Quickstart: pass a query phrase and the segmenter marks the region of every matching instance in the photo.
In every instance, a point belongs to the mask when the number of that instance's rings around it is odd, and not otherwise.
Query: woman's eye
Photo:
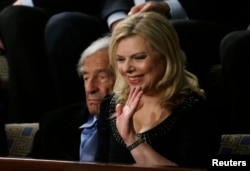
[[[117,57],[117,59],[115,60],[120,61],[124,61],[125,59],[121,57]]]
[[[146,55],[139,55],[141,56],[136,56],[133,58],[137,59],[141,60],[139,59],[145,59],[146,57]]]

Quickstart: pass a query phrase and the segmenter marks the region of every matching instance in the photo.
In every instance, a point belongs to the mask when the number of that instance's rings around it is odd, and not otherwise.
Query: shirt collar
[[[95,122],[96,124],[97,118],[95,116],[90,114],[86,123],[83,124],[79,127],[80,129],[84,128],[88,128],[94,126]]]

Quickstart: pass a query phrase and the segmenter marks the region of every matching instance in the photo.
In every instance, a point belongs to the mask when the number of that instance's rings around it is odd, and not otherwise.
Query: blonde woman
[[[185,55],[180,47],[177,34],[170,23],[162,16],[153,12],[132,15],[118,24],[112,35],[110,46],[110,59],[111,65],[116,71],[116,82],[114,88],[114,94],[105,100],[101,106],[101,111],[98,124],[100,140],[97,161],[125,163],[135,163],[143,165],[149,165],[206,167],[211,155],[215,154],[218,150],[220,136],[214,131],[215,125],[207,110],[206,105],[205,93],[199,86],[198,80],[196,76],[185,69]]]

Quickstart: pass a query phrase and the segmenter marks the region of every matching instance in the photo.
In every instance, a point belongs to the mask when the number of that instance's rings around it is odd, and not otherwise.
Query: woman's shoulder
[[[194,92],[193,92],[188,95],[187,95],[181,104],[175,108],[170,116],[162,123],[163,125],[169,122],[171,123],[172,126],[173,124],[179,120],[185,120],[188,118],[196,118],[198,114],[199,117],[207,116],[208,114],[208,108],[206,100],[204,97]]]
[[[186,97],[183,102],[178,108],[180,110],[189,111],[187,110],[192,110],[196,108],[201,108],[206,107],[207,101],[206,103],[206,98],[194,92],[193,92],[186,96]]]
[[[192,123],[200,123],[197,125],[203,124],[206,122],[214,123],[214,119],[216,119],[212,117],[210,108],[208,103],[207,102],[206,98],[203,97],[195,93],[191,93],[191,94],[187,96],[183,102],[174,112],[177,118],[179,118],[180,123],[184,124],[184,123],[188,125]]]

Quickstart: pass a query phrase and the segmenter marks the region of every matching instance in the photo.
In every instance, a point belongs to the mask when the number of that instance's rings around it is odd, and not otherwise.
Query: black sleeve
[[[100,112],[98,116],[97,126],[98,132],[98,149],[96,155],[96,161],[101,162],[108,162],[109,156],[109,144],[110,128],[109,114],[110,108],[110,104],[111,96],[109,95],[105,97],[102,103],[100,108]]]
[[[28,157],[47,159],[60,160],[79,161],[79,154],[80,138],[81,130],[78,128],[84,123],[85,123],[88,117],[89,113],[85,103],[77,103],[70,105],[66,106],[54,111],[47,113],[41,117],[39,124],[39,129],[35,135],[33,147],[31,152]]]
[[[134,5],[134,1],[132,0],[106,0],[104,5],[102,13],[102,17],[105,19],[107,19],[108,16],[115,12],[121,11],[128,12],[130,11],[131,7],[135,6]]]
[[[0,0],[0,11],[6,7],[13,4],[15,1],[16,0]]]
[[[99,17],[103,6],[104,0],[82,0],[33,0],[34,6],[43,8],[54,12],[73,11],[83,12],[84,13],[96,15],[99,14]]]
[[[41,154],[42,156],[41,151],[42,151],[41,146],[42,148],[41,141],[41,133],[40,128],[39,128],[34,137],[33,141],[33,145],[30,153],[28,153],[27,157],[30,158],[41,158]]]
[[[28,153],[27,157],[31,158],[35,158],[39,159],[43,158],[43,154],[44,150],[43,147],[44,147],[43,143],[44,143],[43,141],[45,140],[46,136],[44,136],[44,130],[45,130],[44,128],[46,124],[46,116],[45,118],[43,114],[39,122],[39,128],[36,133],[34,137],[33,142],[32,148],[30,153]],[[50,114],[49,112],[48,114]]]

